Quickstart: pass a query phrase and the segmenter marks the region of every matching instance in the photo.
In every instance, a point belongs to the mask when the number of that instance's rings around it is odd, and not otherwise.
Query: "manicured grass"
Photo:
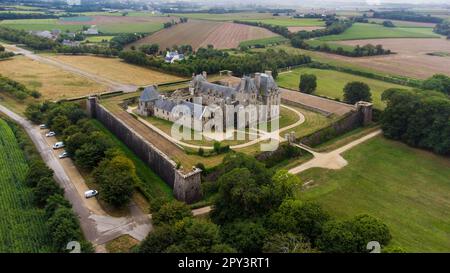
[[[43,210],[36,208],[33,204],[33,197],[31,189],[24,184],[25,177],[28,170],[28,166],[23,153],[19,146],[12,130],[3,119],[0,119],[0,204],[0,252],[28,253],[31,252],[51,252],[45,219]]]
[[[410,27],[406,28],[397,27],[391,28],[380,26],[382,25],[375,24],[355,23],[354,25],[342,33],[337,35],[331,35],[325,36],[318,38],[318,40],[327,41],[350,40],[368,39],[385,38],[437,38],[441,36],[433,33],[431,28]]]
[[[432,154],[428,152],[411,148],[398,142],[390,141],[378,136],[354,148],[343,155],[350,164],[340,170],[310,169],[298,175],[305,181],[310,181],[313,186],[306,190],[297,194],[301,200],[313,200],[320,203],[337,218],[346,218],[366,213],[377,217],[387,224],[393,236],[392,245],[400,246],[410,252],[450,252],[450,204],[448,196],[450,189],[450,159]]]
[[[251,46],[260,45],[264,46],[281,43],[287,42],[288,40],[287,38],[280,36],[274,36],[276,37],[271,37],[267,38],[252,40],[245,41],[240,43],[240,46],[247,46],[247,47]]]
[[[129,235],[123,235],[107,243],[106,244],[106,248],[109,253],[127,253],[131,251],[133,247],[134,247],[139,244],[139,241],[135,239]]]
[[[398,85],[381,81],[332,70],[313,69],[313,68],[304,67],[295,69],[291,72],[280,74],[277,78],[277,82],[279,86],[295,90],[298,90],[300,75],[305,73],[317,75],[317,87],[315,94],[332,98],[336,98],[343,99],[343,89],[348,82],[356,81],[360,81],[368,84],[371,90],[374,106],[379,109],[383,109],[386,105],[381,100],[381,95],[387,88],[404,88],[408,89],[409,87]]]
[[[122,142],[113,134],[108,130],[99,122],[94,119],[94,123],[97,127],[99,129],[106,134],[109,135],[119,149],[122,150],[127,157],[132,160],[136,167],[136,172],[142,183],[138,186],[142,193],[150,200],[153,198],[162,197],[173,198],[172,189],[140,159]]]
[[[115,36],[88,36],[90,37],[86,37],[86,39],[82,42],[88,42],[89,40],[89,43],[102,43],[104,40],[109,41]]]
[[[253,22],[260,22],[266,24],[281,26],[287,27],[291,27],[298,26],[298,27],[305,26],[325,26],[325,22],[319,19],[313,19],[307,18],[303,19],[287,18],[285,17],[281,18],[275,17],[271,17],[273,18],[261,19],[247,19],[244,21]]]

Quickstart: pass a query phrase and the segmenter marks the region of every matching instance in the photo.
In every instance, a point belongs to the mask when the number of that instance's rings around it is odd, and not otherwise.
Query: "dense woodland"
[[[31,48],[38,50],[50,50],[54,48],[57,44],[56,42],[50,39],[40,37],[30,34],[26,31],[13,29],[5,27],[0,27],[0,39],[2,39],[16,43],[23,44]]]
[[[299,201],[294,196],[294,192],[302,183],[298,176],[290,174],[285,170],[273,171],[256,159],[245,154],[229,153],[212,175],[218,179],[213,182],[205,182],[205,190],[214,192],[218,195],[214,200],[214,209],[211,214],[211,220],[194,218],[189,208],[182,203],[156,200],[152,203],[155,230],[151,232],[138,248],[138,252],[149,253],[167,252],[172,253],[193,252],[206,253],[210,252],[217,253],[237,252],[244,253],[302,253],[321,252],[344,253],[367,252],[366,243],[373,240],[379,241],[383,247],[389,244],[391,237],[388,227],[379,220],[368,215],[361,215],[345,220],[336,220],[317,203]],[[388,247],[383,251],[389,251]]]
[[[321,44],[316,46],[308,44],[308,43],[301,39],[293,39],[291,44],[295,47],[310,50],[320,51],[330,53],[346,56],[353,57],[373,56],[380,55],[385,55],[393,53],[388,49],[384,49],[382,45],[376,45],[368,44],[361,46],[357,45],[351,51],[343,48],[343,47],[332,48],[326,43]]]
[[[385,136],[392,139],[399,140],[414,147],[428,149],[440,154],[450,155],[450,101],[449,96],[440,92],[425,90],[413,90],[413,91],[398,89],[388,89],[383,93],[382,98],[388,104],[382,115],[381,124]]]
[[[450,39],[450,22],[446,21],[444,22],[436,25],[433,31],[439,34],[447,36],[447,39]]]

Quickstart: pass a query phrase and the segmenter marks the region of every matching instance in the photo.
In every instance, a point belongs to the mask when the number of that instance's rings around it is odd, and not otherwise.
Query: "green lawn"
[[[128,158],[132,160],[136,167],[136,172],[138,176],[141,180],[142,184],[138,186],[147,199],[151,200],[150,199],[158,197],[162,197],[173,198],[172,189],[156,174],[150,169],[150,167],[140,159],[122,142],[113,134],[99,122],[97,120],[93,120],[98,129],[110,136],[118,148],[122,150]]]
[[[301,19],[289,18],[283,17],[285,18],[272,17],[274,18],[260,19],[246,19],[243,21],[254,22],[260,22],[266,24],[281,26],[288,27],[292,27],[299,26],[297,27],[310,26],[325,26],[325,22],[319,19],[313,19],[309,18]]]
[[[15,253],[49,252],[53,251],[49,246],[49,242],[45,218],[43,210],[36,208],[33,203],[33,197],[32,190],[26,186],[24,180],[28,170],[28,166],[23,153],[19,146],[12,130],[3,119],[0,119],[0,202],[0,253],[10,252]]]
[[[317,39],[325,41],[352,40],[365,39],[390,38],[436,38],[440,37],[440,36],[432,32],[432,28],[410,27],[404,28],[398,27],[390,28],[375,24],[355,23],[354,25],[342,33],[337,35],[332,35],[324,36]]]
[[[244,41],[240,43],[240,46],[245,46],[249,47],[250,46],[254,46],[259,45],[264,46],[282,43],[284,43],[288,41],[288,39],[284,37],[280,36],[274,36],[276,37],[272,37],[260,39],[250,40]]]
[[[318,95],[334,98],[343,99],[343,89],[348,82],[357,81],[365,82],[371,88],[372,98],[375,108],[382,109],[386,106],[381,100],[381,96],[382,92],[389,88],[404,88],[408,89],[409,87],[394,84],[374,79],[367,78],[346,73],[330,70],[316,69],[305,67],[295,69],[291,72],[283,73],[279,74],[276,80],[279,86],[294,90],[298,90],[300,75],[305,73],[317,75],[317,88],[315,92]]]
[[[90,36],[86,38],[83,42],[85,42],[89,41],[91,43],[102,43],[104,40],[109,41],[115,36]]]
[[[350,164],[338,171],[318,169],[311,169],[299,174],[303,181],[312,181],[312,187],[299,193],[299,198],[305,200],[314,200],[320,203],[337,218],[346,218],[365,213],[378,217],[387,224],[393,236],[392,245],[400,246],[410,252],[450,252],[450,201],[449,197],[450,187],[450,159],[432,154],[428,152],[412,148],[397,142],[387,140],[382,137],[377,137],[347,152],[343,156]]]

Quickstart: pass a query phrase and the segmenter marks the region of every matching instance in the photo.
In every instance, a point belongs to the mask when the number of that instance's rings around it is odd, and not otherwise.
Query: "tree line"
[[[391,50],[387,49],[388,50],[384,49],[382,45],[377,45],[375,46],[371,44],[367,44],[363,46],[357,45],[352,50],[348,50],[340,46],[335,48],[330,47],[327,43],[316,45],[312,45],[303,40],[294,39],[292,45],[295,47],[304,49],[309,50],[319,51],[336,54],[351,57],[358,57],[369,56],[384,55],[391,54]]]
[[[294,197],[302,183],[299,177],[282,170],[274,171],[253,157],[244,154],[232,153],[226,156],[220,166],[216,168],[214,181],[204,182],[205,191],[214,192],[216,196],[210,216],[211,220],[194,218],[189,208],[185,204],[155,199],[151,206],[155,210],[152,215],[155,228],[137,248],[136,252],[151,253],[171,252],[176,253],[191,252],[208,253],[262,253],[302,253],[321,252],[344,253],[367,252],[366,246],[369,241],[379,241],[385,252],[391,239],[389,228],[381,221],[368,215],[360,215],[344,220],[335,219],[317,203],[302,201]]]
[[[11,12],[7,12],[5,13],[0,13],[0,20],[7,20],[28,19],[57,19],[61,17],[67,17],[78,16],[75,14],[61,14],[57,15],[50,13],[23,13]]]
[[[54,48],[58,43],[50,39],[33,35],[23,30],[18,30],[10,28],[4,27],[0,27],[0,39],[2,39],[16,43],[24,44],[31,48],[38,50],[50,50]]]
[[[434,17],[430,15],[425,15],[410,11],[401,10],[399,11],[375,11],[373,14],[373,18],[389,19],[393,20],[412,21],[416,22],[437,23],[442,23],[443,19],[438,17]]]
[[[276,77],[278,68],[282,68],[292,66],[309,63],[311,60],[309,56],[297,54],[290,54],[282,50],[275,51],[270,49],[265,52],[248,54],[241,56],[230,55],[226,52],[210,48],[201,48],[197,51],[196,55],[184,60],[170,64],[164,62],[163,58],[148,56],[144,53],[139,51],[122,51],[119,55],[125,62],[148,67],[166,72],[188,77],[195,73],[200,73],[205,70],[208,73],[217,73],[222,70],[231,70],[237,75],[241,75],[253,73],[257,71],[272,70],[274,77]]]
[[[44,214],[47,221],[48,235],[53,249],[57,252],[67,252],[67,244],[71,241],[76,241],[80,243],[82,252],[93,252],[93,246],[85,239],[81,230],[78,218],[73,212],[71,208],[71,204],[64,198],[64,191],[53,178],[53,170],[49,169],[38,153],[34,145],[24,131],[16,124],[8,120],[8,125],[12,128],[20,147],[24,152],[26,160],[29,166],[25,182],[27,186],[31,188],[35,205],[44,210]]]
[[[439,34],[447,36],[447,39],[450,39],[450,22],[446,21],[436,25],[433,30],[435,32]]]
[[[5,59],[11,58],[12,57],[16,55],[12,52],[7,52],[3,46],[1,44],[0,47],[0,60]]]
[[[41,95],[41,93],[35,90],[31,90],[29,89],[24,85],[18,82],[8,78],[0,74],[0,92],[4,92],[9,94],[11,95],[15,98],[21,101],[22,101],[28,97],[31,96],[35,98],[39,98]]]
[[[26,108],[25,114],[28,119],[36,123],[44,123],[64,141],[65,149],[74,161],[76,165],[86,172],[91,173],[97,186],[99,186],[99,198],[109,204],[115,207],[122,207],[126,205],[130,202],[135,187],[140,181],[136,174],[136,170],[133,162],[124,155],[122,151],[116,148],[111,138],[100,130],[94,123],[92,119],[87,118],[86,114],[78,104],[66,102],[60,103],[45,102],[41,104],[33,104]]]

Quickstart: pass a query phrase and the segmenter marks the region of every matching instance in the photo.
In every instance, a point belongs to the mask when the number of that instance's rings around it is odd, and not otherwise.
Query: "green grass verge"
[[[404,88],[408,89],[409,87],[394,84],[374,79],[367,78],[350,74],[332,70],[326,70],[303,67],[292,70],[292,72],[283,73],[279,74],[276,80],[279,86],[294,90],[298,90],[300,75],[305,73],[317,75],[317,87],[315,94],[332,98],[343,99],[343,89],[348,82],[359,81],[364,82],[369,85],[372,94],[372,98],[375,108],[380,109],[384,109],[385,105],[381,100],[381,95],[387,88]]]
[[[138,186],[141,191],[149,200],[153,198],[162,197],[166,197],[172,199],[173,197],[171,188],[139,158],[121,141],[98,121],[94,119],[94,123],[99,130],[110,136],[118,148],[122,150],[127,157],[132,160],[136,167],[136,172],[142,183]]]
[[[0,119],[0,185],[1,189],[0,194],[0,252],[28,253],[31,252],[51,252],[52,250],[49,246],[49,241],[47,228],[43,210],[36,208],[33,203],[33,195],[32,190],[25,185],[25,177],[28,170],[28,166],[23,153],[19,146],[12,130],[3,119]]]
[[[312,187],[298,194],[301,200],[313,200],[320,203],[337,218],[347,218],[359,214],[367,213],[379,218],[387,224],[393,236],[392,244],[402,247],[410,252],[450,252],[450,204],[448,196],[450,189],[450,159],[427,152],[409,147],[398,142],[390,141],[378,136],[343,154],[350,164],[340,170],[310,169],[298,175],[305,181],[312,181]]]
[[[432,28],[422,28],[414,27],[402,28],[398,27],[390,28],[375,24],[359,23],[355,23],[354,25],[342,33],[337,35],[331,35],[325,36],[318,38],[318,40],[327,41],[352,40],[366,39],[389,38],[439,38],[440,36],[433,33]]]

